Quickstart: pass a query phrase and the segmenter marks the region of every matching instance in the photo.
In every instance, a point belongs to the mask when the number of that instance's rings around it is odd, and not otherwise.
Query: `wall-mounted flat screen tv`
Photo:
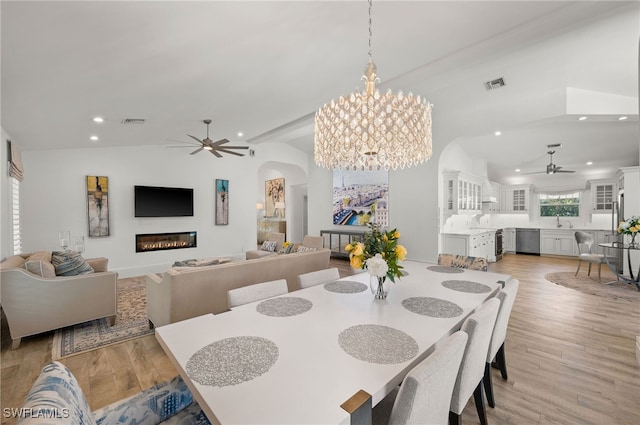
[[[135,208],[135,217],[168,217],[193,216],[193,189],[185,188],[157,187],[149,186],[134,186]]]

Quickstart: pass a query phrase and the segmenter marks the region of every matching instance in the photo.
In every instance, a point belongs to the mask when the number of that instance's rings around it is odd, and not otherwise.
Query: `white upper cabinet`
[[[590,180],[590,187],[592,212],[598,213],[602,212],[603,213],[610,212],[613,207],[613,203],[617,198],[617,181],[614,179],[608,179],[604,180]]]
[[[474,176],[458,171],[443,171],[444,191],[445,198],[444,203],[445,213],[451,214],[478,213],[482,208],[482,187],[480,179]]]

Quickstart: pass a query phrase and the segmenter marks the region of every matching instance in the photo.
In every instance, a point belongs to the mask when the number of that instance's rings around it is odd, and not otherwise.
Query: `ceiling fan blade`
[[[238,153],[230,150],[222,149],[216,149],[216,151],[222,153],[231,154],[237,156],[244,156],[244,154]]]
[[[229,140],[225,138],[226,139],[221,139],[217,141],[212,143],[213,146],[220,146],[226,143],[227,143],[231,142]]]
[[[199,143],[203,145],[205,145],[205,143],[201,140],[191,135],[189,135],[187,134],[188,137],[190,137],[195,140]]]
[[[201,147],[192,152],[189,154],[193,155],[198,153],[204,149],[204,147]]]
[[[166,148],[193,148],[198,146],[196,145],[190,144],[186,144],[182,146],[166,146]]]
[[[546,171],[541,171],[537,172],[521,173],[518,174],[520,175],[524,175],[541,174],[546,174]]]
[[[556,169],[554,173],[575,173],[575,171],[569,170],[560,170]]]
[[[218,153],[216,149],[213,149],[211,150],[208,151],[217,157],[220,158],[223,156],[219,153]]]

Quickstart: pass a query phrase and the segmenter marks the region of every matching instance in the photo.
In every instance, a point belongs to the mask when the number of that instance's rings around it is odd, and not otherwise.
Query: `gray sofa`
[[[297,275],[328,268],[330,256],[329,248],[312,251],[275,255],[249,260],[242,260],[206,267],[196,267],[191,270],[178,270],[170,269],[161,276],[150,274],[146,275],[147,299],[147,315],[153,326],[160,326],[210,313],[218,314],[228,310],[227,291],[257,283],[280,279],[286,279],[289,292],[299,289]]]
[[[87,263],[94,269],[95,273],[72,276],[55,276],[50,261],[51,256],[46,250],[37,253],[12,256],[0,263],[0,301],[7,320],[12,341],[12,349],[18,348],[22,337],[33,335],[108,316],[111,326],[115,321],[117,310],[116,297],[117,273],[107,271],[108,260],[104,258],[86,259]],[[26,260],[41,263],[41,276],[23,269]],[[47,264],[46,257],[47,252],[49,260]],[[37,261],[33,260],[37,256]]]

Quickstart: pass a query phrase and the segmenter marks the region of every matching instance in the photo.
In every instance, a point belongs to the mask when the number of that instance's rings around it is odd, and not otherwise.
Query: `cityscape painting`
[[[357,171],[337,169],[333,173],[333,224],[340,225],[350,225],[363,226],[370,222],[374,222],[384,227],[388,227],[389,222],[388,215],[388,171]]]

